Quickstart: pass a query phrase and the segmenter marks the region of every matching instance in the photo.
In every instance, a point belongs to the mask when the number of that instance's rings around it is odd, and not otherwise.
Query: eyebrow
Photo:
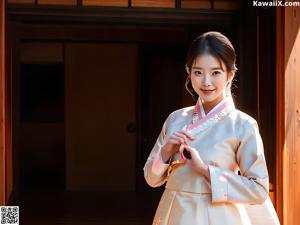
[[[211,70],[215,70],[219,69],[223,71],[224,71],[222,68],[218,67],[213,67],[215,68],[211,68]],[[202,69],[204,68],[198,67],[191,67],[194,69]]]

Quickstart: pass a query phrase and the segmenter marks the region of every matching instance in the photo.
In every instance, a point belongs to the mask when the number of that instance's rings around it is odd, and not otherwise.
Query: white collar
[[[203,118],[208,115],[212,113],[221,105],[222,105],[223,102],[228,101],[226,100],[230,97],[229,96],[225,97],[216,105],[206,114],[201,100],[199,97],[198,99],[201,112],[201,117]]]

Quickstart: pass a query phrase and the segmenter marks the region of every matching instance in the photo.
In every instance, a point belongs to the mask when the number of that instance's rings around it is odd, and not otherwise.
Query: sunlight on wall
[[[284,26],[285,30],[284,37],[285,70],[284,74],[285,84],[285,121],[286,137],[283,158],[283,224],[298,224],[298,213],[300,205],[300,195],[299,191],[300,187],[300,153],[299,155],[300,144],[300,70],[300,9],[295,7],[293,8],[285,8],[285,21]]]

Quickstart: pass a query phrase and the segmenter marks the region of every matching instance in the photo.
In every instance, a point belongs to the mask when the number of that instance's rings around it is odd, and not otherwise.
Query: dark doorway
[[[20,109],[21,125],[21,138],[20,161],[21,183],[21,190],[40,188],[45,188],[64,189],[65,183],[65,165],[64,120],[64,68],[63,64],[21,64],[21,81],[20,86],[21,92],[20,101],[21,105]]]

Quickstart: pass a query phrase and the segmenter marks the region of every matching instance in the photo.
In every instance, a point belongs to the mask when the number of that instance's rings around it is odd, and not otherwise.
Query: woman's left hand
[[[210,178],[209,172],[208,169],[208,165],[205,164],[200,155],[198,151],[192,147],[188,145],[184,144],[183,143],[180,147],[179,152],[180,154],[187,164],[191,165],[196,171],[202,174],[205,178],[209,180]],[[186,159],[183,154],[184,149],[186,149],[187,152],[190,153],[191,159]]]

